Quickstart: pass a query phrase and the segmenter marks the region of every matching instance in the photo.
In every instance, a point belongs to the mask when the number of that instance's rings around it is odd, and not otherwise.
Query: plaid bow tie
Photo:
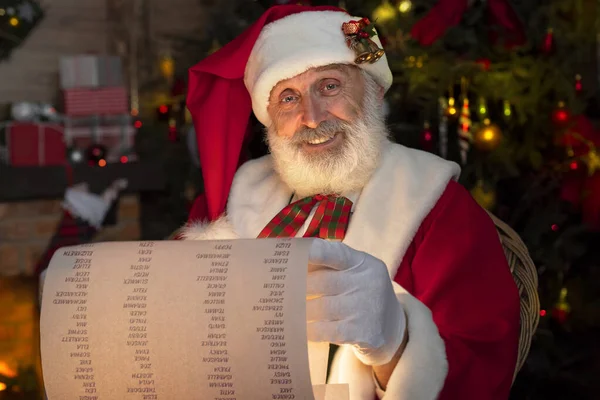
[[[317,237],[325,239],[340,240],[344,238],[347,227],[352,206],[352,202],[347,197],[316,195],[311,197],[307,197],[290,204],[280,211],[267,225],[259,234],[258,238],[288,237],[295,237],[297,233],[304,224],[314,206],[318,203],[315,213],[303,237]]]

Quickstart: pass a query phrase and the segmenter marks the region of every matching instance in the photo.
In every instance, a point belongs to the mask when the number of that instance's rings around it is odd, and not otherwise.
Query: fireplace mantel
[[[143,162],[122,163],[109,164],[103,167],[84,165],[75,165],[69,168],[62,166],[16,167],[0,165],[0,202],[7,202],[40,199],[62,198],[67,187],[73,184],[84,182],[89,183],[90,191],[98,193],[105,189],[115,179],[124,178],[128,180],[128,186],[124,193],[137,193],[145,191],[159,191],[164,189],[166,184],[165,174],[160,164]]]

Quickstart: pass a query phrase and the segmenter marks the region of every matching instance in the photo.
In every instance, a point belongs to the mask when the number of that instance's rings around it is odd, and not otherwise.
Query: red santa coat
[[[457,165],[430,154],[390,143],[385,150],[380,164],[358,199],[344,241],[349,246],[377,257],[386,264],[398,298],[407,314],[409,340],[406,348],[388,383],[383,399],[405,400],[436,399],[506,399],[510,389],[517,356],[519,329],[519,297],[493,223],[462,186],[454,182],[460,172]],[[226,215],[209,224],[191,223],[180,232],[185,239],[206,239],[255,238],[264,227],[289,201],[291,192],[273,169],[271,156],[245,163],[236,174],[228,202]],[[349,346],[341,346],[335,357],[329,382],[350,384],[350,400],[373,400],[376,390],[371,368],[360,363]]]

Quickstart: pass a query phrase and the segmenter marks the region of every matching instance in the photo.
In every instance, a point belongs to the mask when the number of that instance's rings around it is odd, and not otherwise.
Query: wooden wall
[[[0,105],[17,101],[41,101],[54,102],[58,97],[58,65],[60,56],[64,55],[84,53],[104,53],[117,54],[127,50],[127,42],[120,50],[116,44],[115,37],[127,40],[129,34],[127,30],[133,28],[132,13],[135,4],[139,1],[141,12],[138,16],[138,46],[137,53],[140,58],[139,68],[148,75],[157,57],[168,51],[169,42],[164,40],[165,36],[171,34],[200,34],[204,16],[204,4],[211,2],[207,0],[43,0],[39,2],[46,8],[46,16],[29,36],[23,46],[14,51],[11,60],[0,64]]]
[[[105,0],[49,0],[41,2],[47,10],[45,17],[27,39],[24,45],[14,51],[10,61],[0,64],[0,103],[8,103],[21,100],[54,102],[57,95],[58,81],[58,62],[60,56],[73,53],[103,53],[107,51],[106,24],[106,11]]]

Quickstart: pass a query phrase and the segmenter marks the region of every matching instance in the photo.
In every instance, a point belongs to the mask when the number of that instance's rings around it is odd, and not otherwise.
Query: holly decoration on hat
[[[342,30],[345,36],[346,42],[349,48],[355,52],[357,56],[354,61],[357,64],[362,64],[368,62],[373,63],[379,60],[385,53],[371,38],[377,35],[375,28],[368,18],[363,18],[357,21],[353,20],[342,24]]]

